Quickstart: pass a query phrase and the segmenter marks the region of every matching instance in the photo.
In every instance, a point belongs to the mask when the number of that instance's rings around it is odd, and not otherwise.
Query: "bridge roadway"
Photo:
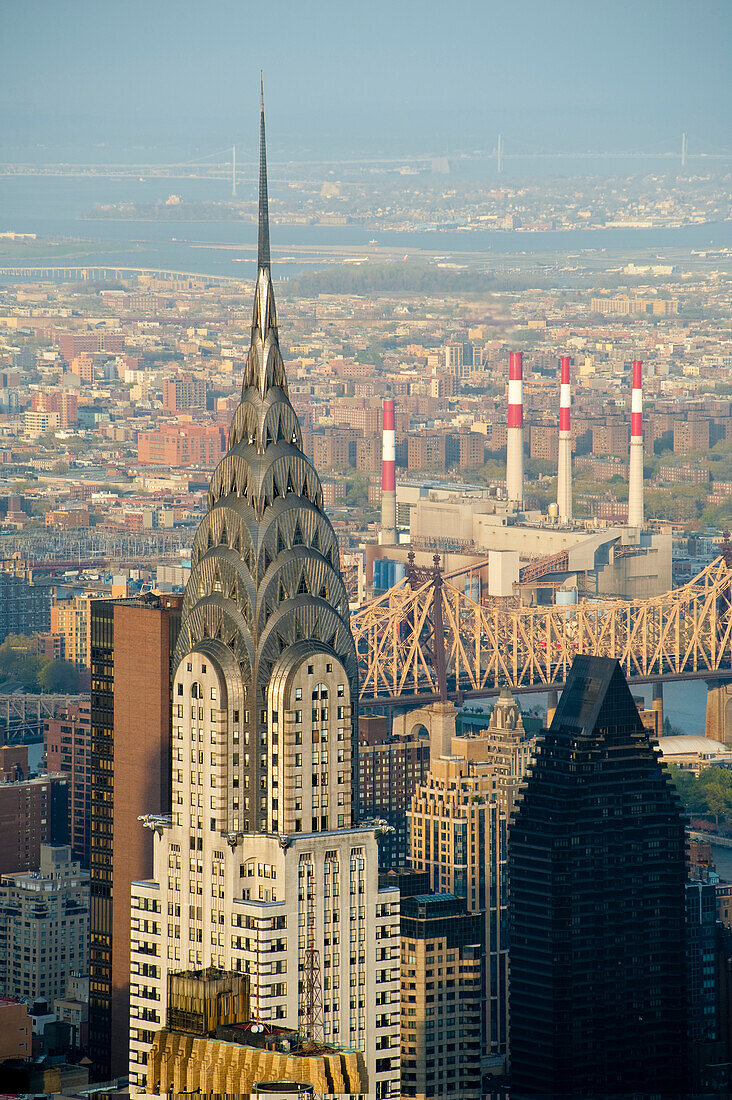
[[[360,708],[420,706],[436,698],[474,699],[495,695],[506,685],[516,694],[561,689],[576,653],[618,658],[630,683],[654,683],[674,680],[701,679],[717,683],[732,680],[732,569],[721,556],[691,581],[660,596],[643,600],[585,599],[574,605],[506,608],[481,605],[437,572],[424,581],[407,579],[352,614],[351,623],[360,663]]]
[[[448,683],[447,698],[458,706],[471,700],[489,699],[497,697],[504,686],[511,686],[512,693],[517,696],[553,692],[561,692],[565,686],[565,680],[548,683],[526,684],[517,687],[509,685],[493,685],[484,687],[477,690],[457,690]],[[441,696],[437,693],[426,693],[417,695],[361,695],[359,703],[359,712],[394,710],[408,710],[425,706],[440,701]],[[732,666],[712,674],[700,671],[688,673],[656,675],[644,677],[634,676],[629,678],[631,686],[702,680],[732,684]]]
[[[54,280],[95,281],[117,280],[142,275],[148,275],[171,280],[178,278],[196,279],[215,284],[241,286],[244,280],[232,276],[218,275],[207,275],[200,272],[193,272],[141,267],[124,267],[113,265],[91,265],[57,264],[55,265],[15,266],[0,266],[0,277],[33,278]]]

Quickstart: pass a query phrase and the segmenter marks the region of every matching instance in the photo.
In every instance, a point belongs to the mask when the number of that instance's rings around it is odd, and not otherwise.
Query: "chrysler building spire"
[[[267,181],[265,120],[263,86],[263,77],[260,73],[260,101],[259,192],[258,223],[258,269],[270,270],[270,254]]]

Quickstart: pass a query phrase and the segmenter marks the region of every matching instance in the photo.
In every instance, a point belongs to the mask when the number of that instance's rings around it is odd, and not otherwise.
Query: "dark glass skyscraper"
[[[575,659],[555,717],[540,746],[510,832],[509,853],[511,893],[510,1040],[513,1095],[548,1094],[672,1093],[685,1090],[687,1067],[684,906],[684,824],[681,807],[644,729],[621,668],[615,660],[580,655]]]

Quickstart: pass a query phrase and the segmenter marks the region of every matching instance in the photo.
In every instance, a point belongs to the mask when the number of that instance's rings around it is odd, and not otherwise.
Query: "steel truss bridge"
[[[0,693],[0,744],[22,743],[28,741],[42,740],[45,722],[56,717],[66,711],[68,707],[90,702],[89,694],[44,694]]]
[[[562,687],[575,655],[580,653],[617,658],[630,681],[645,682],[694,678],[732,678],[732,555],[724,554],[687,583],[660,596],[637,600],[585,599],[571,606],[486,606],[472,600],[454,583],[463,573],[442,576],[437,555],[433,570],[418,569],[411,562],[404,580],[351,615],[351,626],[360,659],[360,708],[421,705],[434,699],[489,696],[507,686],[515,692],[540,691]]]

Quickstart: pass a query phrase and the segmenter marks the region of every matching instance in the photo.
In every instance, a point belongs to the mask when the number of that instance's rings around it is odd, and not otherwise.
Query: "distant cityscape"
[[[732,1080],[732,251],[715,233],[705,248],[668,232],[729,222],[729,173],[690,170],[685,139],[678,173],[479,182],[446,159],[283,175],[269,196],[264,91],[260,82],[258,183],[232,173],[232,198],[191,198],[174,191],[138,200],[126,172],[127,199],[75,204],[75,236],[0,226],[0,1084],[7,1095],[433,1098],[730,1095]],[[257,273],[150,267],[140,223],[154,223],[155,246],[232,252]],[[240,222],[243,242],[195,240],[203,222]],[[287,226],[334,228],[335,238],[279,248]],[[575,245],[579,231],[620,233],[612,247]],[[483,233],[525,238],[526,246],[501,253]],[[658,231],[658,245],[627,248],[627,232]],[[698,708],[689,729],[674,703],[682,693]],[[364,245],[336,236],[349,226],[377,234]],[[443,249],[433,231],[471,239]],[[533,235],[572,233],[559,248]],[[114,243],[95,223],[116,223]]]

